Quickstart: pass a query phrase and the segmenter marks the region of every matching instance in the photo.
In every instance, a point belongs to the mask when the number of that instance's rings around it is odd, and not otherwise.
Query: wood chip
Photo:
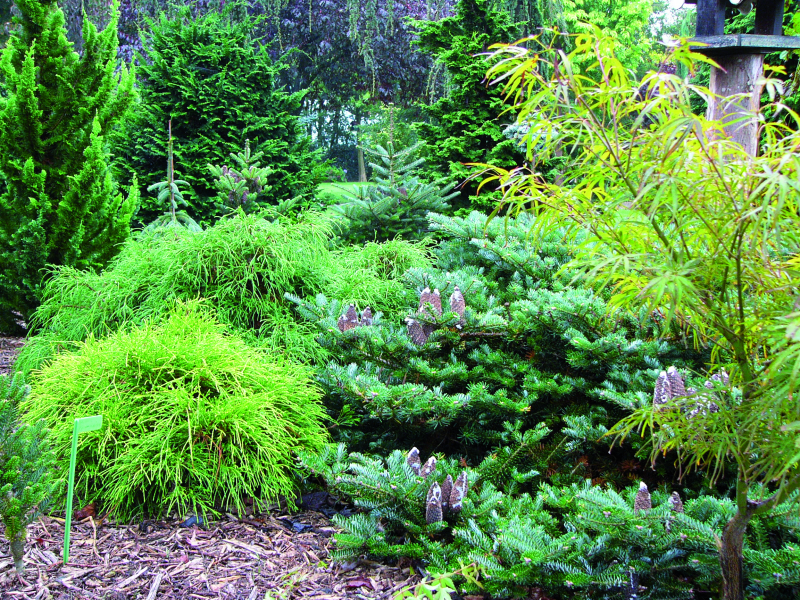
[[[366,585],[347,585],[338,568],[329,568],[331,550],[335,544],[331,522],[320,513],[309,512],[289,516],[277,507],[273,513],[256,514],[237,521],[226,518],[220,523],[211,523],[211,529],[190,531],[177,527],[181,520],[150,522],[146,533],[137,526],[119,525],[105,520],[101,528],[97,523],[73,523],[71,562],[65,566],[59,560],[64,520],[47,517],[29,527],[29,544],[26,550],[26,579],[32,583],[21,588],[6,546],[0,541],[0,598],[34,600],[185,600],[191,598],[202,600],[261,600],[267,592],[281,590],[291,581],[291,591],[284,600],[391,600],[393,592],[420,579],[415,576],[408,580],[408,571],[367,561],[352,566],[346,578]],[[288,518],[312,526],[301,534],[290,530],[279,520]],[[0,523],[0,540],[4,530]]]
[[[155,600],[156,596],[162,580],[164,576],[164,571],[157,573],[150,587],[148,595],[146,600]]]

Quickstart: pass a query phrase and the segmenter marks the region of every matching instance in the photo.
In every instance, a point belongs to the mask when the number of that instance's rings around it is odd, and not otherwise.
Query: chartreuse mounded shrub
[[[503,457],[491,458],[474,469],[462,467],[450,458],[435,459],[397,450],[385,458],[348,452],[341,443],[318,453],[299,453],[307,472],[323,478],[329,490],[359,507],[360,513],[334,519],[342,531],[336,535],[336,558],[343,560],[365,555],[382,559],[406,557],[422,561],[431,573],[453,573],[466,564],[477,565],[480,590],[468,579],[456,579],[460,593],[487,592],[493,597],[521,597],[538,587],[543,597],[574,598],[696,599],[699,589],[716,595],[722,585],[716,558],[718,538],[735,508],[733,501],[704,495],[682,500],[678,492],[650,491],[640,485],[617,491],[585,482],[568,486],[541,485],[533,494],[508,493],[493,483]],[[748,598],[788,598],[800,591],[800,550],[796,495],[768,517],[758,516],[747,533],[744,556]],[[449,476],[455,488],[459,477],[468,482],[467,491],[457,506],[458,494],[447,494]]]
[[[26,527],[46,509],[56,485],[54,469],[55,465],[55,456],[51,448],[44,420],[28,425],[19,421],[19,406],[31,390],[20,372],[12,376],[0,375],[0,516],[5,528],[5,537],[9,541],[11,553],[17,573],[22,573],[24,569],[23,559],[26,536]]]
[[[30,421],[43,418],[53,425],[52,440],[62,461],[69,455],[73,418],[103,414],[103,429],[82,436],[79,441],[76,486],[88,498],[99,501],[121,519],[172,512],[214,514],[223,509],[243,509],[245,498],[252,498],[259,507],[291,492],[293,455],[297,449],[318,450],[327,439],[320,393],[304,367],[273,354],[252,350],[237,336],[229,334],[200,303],[176,304],[161,323],[146,323],[140,328],[118,332],[101,340],[91,337],[74,352],[62,354],[39,373],[23,406]]]
[[[188,300],[202,296],[220,321],[254,345],[283,351],[296,358],[326,360],[324,349],[313,340],[316,329],[305,323],[298,324],[284,293],[321,294],[381,310],[392,310],[406,303],[407,288],[398,277],[409,268],[431,265],[427,246],[396,241],[340,250],[329,249],[334,230],[327,219],[308,212],[290,220],[280,217],[235,213],[202,232],[194,233],[175,228],[157,235],[143,234],[127,243],[112,264],[102,273],[84,272],[65,267],[54,272],[44,292],[43,303],[31,323],[33,334],[21,355],[16,367],[24,372],[39,367],[48,357],[93,333],[99,337],[122,327],[162,319],[174,299]]]

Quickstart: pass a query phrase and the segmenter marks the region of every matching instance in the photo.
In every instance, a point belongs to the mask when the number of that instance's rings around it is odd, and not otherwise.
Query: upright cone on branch
[[[435,470],[437,461],[435,457],[431,456],[424,464],[420,470],[420,474],[423,478],[427,478]]]
[[[641,511],[649,511],[652,507],[651,495],[650,494],[647,486],[644,482],[640,482],[639,488],[634,501],[634,512],[635,514]]]
[[[422,326],[417,320],[408,317],[406,318],[407,332],[409,337],[414,344],[418,346],[422,346],[426,343],[428,336]]]
[[[686,393],[684,381],[676,367],[670,366],[667,371],[667,377],[669,384],[670,394],[671,398],[684,397]]]
[[[408,454],[407,459],[407,463],[416,475],[420,475],[421,461],[419,454],[419,451],[416,447],[412,447]]]
[[[662,371],[657,378],[655,384],[653,400],[653,404],[655,408],[660,408],[667,404],[671,398],[670,384],[667,375],[666,371]]]
[[[462,328],[465,324],[465,299],[461,291],[458,286],[455,286],[454,291],[451,295],[449,301],[451,312],[454,312],[458,314],[460,318],[456,325],[457,328]]]
[[[684,507],[682,501],[678,492],[674,491],[671,495],[669,501],[671,510],[680,513],[684,513]]]
[[[441,485],[442,499],[442,505],[444,510],[449,510],[449,501],[450,497],[453,487],[453,481],[452,476],[448,474],[445,480]]]
[[[448,504],[449,504],[450,511],[455,513],[460,512],[463,507],[462,503],[468,492],[468,480],[466,471],[462,471],[459,475],[452,487]]]
[[[442,502],[442,491],[438,483],[434,482],[431,485],[427,494],[426,503],[426,520],[428,524],[430,524],[441,521],[443,517]]]
[[[350,304],[345,314],[340,317],[337,323],[339,330],[343,332],[353,329],[359,325],[359,321],[357,313],[353,304]]]
[[[431,303],[435,318],[436,317],[440,317],[442,314],[442,306],[440,293],[438,289],[434,289],[433,293],[431,295]]]
[[[425,287],[420,294],[420,298],[417,313],[420,314],[425,314],[426,312],[427,305],[432,302],[432,294],[429,287]]]

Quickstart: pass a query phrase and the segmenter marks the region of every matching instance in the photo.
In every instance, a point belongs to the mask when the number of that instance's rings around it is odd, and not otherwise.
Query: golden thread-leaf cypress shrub
[[[161,324],[146,323],[140,328],[117,332],[102,340],[91,337],[74,352],[60,355],[35,377],[30,397],[23,404],[29,420],[45,418],[53,425],[52,441],[62,461],[69,454],[73,418],[103,414],[103,429],[80,436],[76,487],[88,500],[99,501],[120,519],[173,512],[215,514],[220,510],[243,509],[245,498],[253,498],[258,508],[292,492],[291,468],[295,449],[312,451],[322,446],[327,437],[319,392],[305,367],[247,346],[238,336],[229,335],[198,301],[176,305]]]

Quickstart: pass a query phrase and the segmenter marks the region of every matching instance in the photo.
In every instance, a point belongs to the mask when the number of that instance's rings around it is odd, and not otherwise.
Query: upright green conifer
[[[128,235],[130,220],[137,204],[136,185],[125,199],[108,171],[108,158],[103,139],[110,127],[123,117],[133,98],[133,73],[124,68],[117,72],[117,9],[108,25],[101,33],[85,18],[83,54],[79,57],[66,37],[64,16],[54,0],[17,0],[21,18],[0,59],[0,77],[8,95],[0,100],[0,171],[7,186],[0,198],[0,332],[16,329],[15,310],[25,319],[36,308],[45,265],[52,264],[83,268],[103,265],[117,252],[118,246]]]

